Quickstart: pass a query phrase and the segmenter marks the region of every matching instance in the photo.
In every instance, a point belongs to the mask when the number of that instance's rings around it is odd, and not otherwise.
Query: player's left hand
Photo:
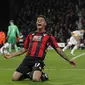
[[[76,63],[75,62],[71,60],[71,61],[68,62],[75,67],[76,65]]]

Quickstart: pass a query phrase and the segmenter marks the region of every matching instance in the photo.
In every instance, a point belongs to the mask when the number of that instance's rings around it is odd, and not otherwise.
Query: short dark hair
[[[9,22],[13,22],[14,24],[14,20],[10,20]]]
[[[38,17],[37,15],[37,19],[39,17],[45,18],[44,19],[46,23],[46,31],[48,28],[48,22],[47,18],[43,15],[39,15]]]
[[[45,16],[44,15],[40,15],[36,18],[40,17],[44,18],[47,24],[47,20]]]

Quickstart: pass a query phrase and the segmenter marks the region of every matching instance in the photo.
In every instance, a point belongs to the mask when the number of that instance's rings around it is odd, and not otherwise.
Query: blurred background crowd
[[[9,16],[9,20],[12,19],[16,22],[15,23],[19,28],[20,32],[22,32],[26,37],[28,33],[32,31],[36,30],[36,17],[41,14],[42,15],[46,16],[48,24],[47,29],[49,32],[53,34],[53,36],[55,36],[57,41],[60,42],[66,42],[66,41],[71,35],[71,31],[77,30],[78,29],[85,28],[85,0],[10,0],[9,3],[10,1],[9,5],[10,3],[9,7],[10,5],[9,10],[10,8],[9,14],[10,12]],[[7,27],[4,28],[7,30]]]

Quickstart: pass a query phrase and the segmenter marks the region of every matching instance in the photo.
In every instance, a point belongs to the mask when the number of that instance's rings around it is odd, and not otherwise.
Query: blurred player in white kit
[[[0,53],[3,54],[9,54],[9,50],[8,52],[9,47],[9,43],[5,43],[0,49]]]
[[[74,45],[74,46],[71,51],[70,53],[74,56],[74,51],[78,48],[80,44],[80,40],[84,38],[83,37],[85,30],[83,29],[79,29],[81,30],[76,30],[70,33],[73,35],[71,36],[69,41],[67,45],[62,49],[63,51],[67,50],[70,46]]]

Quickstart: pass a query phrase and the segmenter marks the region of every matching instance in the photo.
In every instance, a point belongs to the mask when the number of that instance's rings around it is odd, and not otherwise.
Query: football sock
[[[23,74],[19,79],[20,81],[26,79],[27,78],[32,79],[31,72],[30,72],[26,74]]]
[[[74,46],[71,52],[73,55],[74,51],[79,47],[75,46]]]
[[[47,73],[42,73],[41,80],[41,81],[45,81],[48,80],[48,77]]]
[[[14,46],[17,53],[18,49],[18,48],[16,44]]]
[[[10,43],[9,45],[9,52],[11,53],[12,52],[12,48],[10,47],[12,47]]]
[[[65,46],[62,50],[63,51],[67,50],[69,46]]]

